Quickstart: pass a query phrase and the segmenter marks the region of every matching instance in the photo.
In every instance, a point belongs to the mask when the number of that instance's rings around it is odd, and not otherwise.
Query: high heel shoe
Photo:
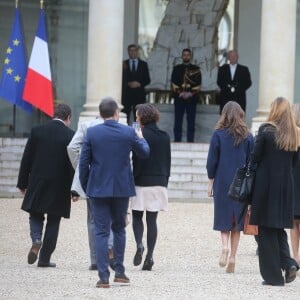
[[[234,273],[235,267],[235,262],[229,262],[226,269],[226,273]]]
[[[133,262],[134,266],[137,266],[141,264],[142,260],[142,256],[144,251],[144,247],[143,246],[139,246],[137,249],[136,253],[134,257]]]
[[[225,267],[227,264],[227,262],[229,251],[228,249],[223,249],[219,260],[219,266],[221,267]]]
[[[151,271],[152,269],[152,267],[154,263],[153,259],[151,257],[150,259],[146,258],[143,265],[142,270],[144,270]]]

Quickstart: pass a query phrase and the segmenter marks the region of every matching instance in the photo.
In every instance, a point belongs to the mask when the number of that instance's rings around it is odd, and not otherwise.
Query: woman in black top
[[[137,120],[141,126],[143,135],[150,147],[150,156],[146,159],[140,159],[133,154],[133,173],[135,182],[136,196],[131,198],[132,218],[134,235],[137,246],[137,250],[133,262],[135,266],[141,264],[144,247],[142,241],[144,228],[143,221],[143,212],[146,211],[147,235],[147,253],[142,270],[151,270],[153,265],[153,252],[157,237],[157,218],[158,212],[167,210],[168,201],[167,188],[170,172],[171,159],[170,138],[168,134],[157,127],[157,123],[159,119],[159,111],[153,104],[140,104],[136,106],[137,114]]]

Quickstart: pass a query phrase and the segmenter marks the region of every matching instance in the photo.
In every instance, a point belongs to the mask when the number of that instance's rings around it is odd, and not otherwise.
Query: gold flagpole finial
[[[43,9],[44,0],[40,0],[40,8]]]
[[[20,1],[16,0],[15,1],[15,7],[18,8],[18,2]]]

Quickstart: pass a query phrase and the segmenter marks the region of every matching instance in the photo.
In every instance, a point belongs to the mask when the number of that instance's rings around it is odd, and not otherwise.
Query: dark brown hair
[[[139,117],[141,125],[146,125],[150,123],[155,123],[159,121],[159,115],[160,115],[159,111],[155,105],[148,103],[144,103],[146,104],[138,104],[136,107],[137,114]]]
[[[222,113],[218,122],[217,121],[216,129],[228,129],[230,133],[234,138],[234,145],[237,146],[246,138],[247,138],[250,132],[244,119],[244,112],[241,107],[237,102],[230,101],[228,102],[227,102],[223,108]]]
[[[71,119],[71,110],[70,106],[66,104],[60,103],[55,105],[54,114],[54,118],[57,118],[63,120],[61,121],[66,121],[68,118],[69,116]]]

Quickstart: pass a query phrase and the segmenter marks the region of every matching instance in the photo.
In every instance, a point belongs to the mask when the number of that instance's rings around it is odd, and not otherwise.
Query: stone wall
[[[153,48],[149,56],[148,61],[151,78],[151,84],[147,87],[151,89],[169,90],[171,74],[174,65],[181,63],[181,53],[183,48],[190,48],[193,52],[193,63],[200,66],[202,74],[202,90],[213,90],[217,89],[216,80],[218,65],[217,61],[218,41],[218,29],[219,23],[227,7],[229,0],[170,0],[167,6],[165,14],[158,31]]]

